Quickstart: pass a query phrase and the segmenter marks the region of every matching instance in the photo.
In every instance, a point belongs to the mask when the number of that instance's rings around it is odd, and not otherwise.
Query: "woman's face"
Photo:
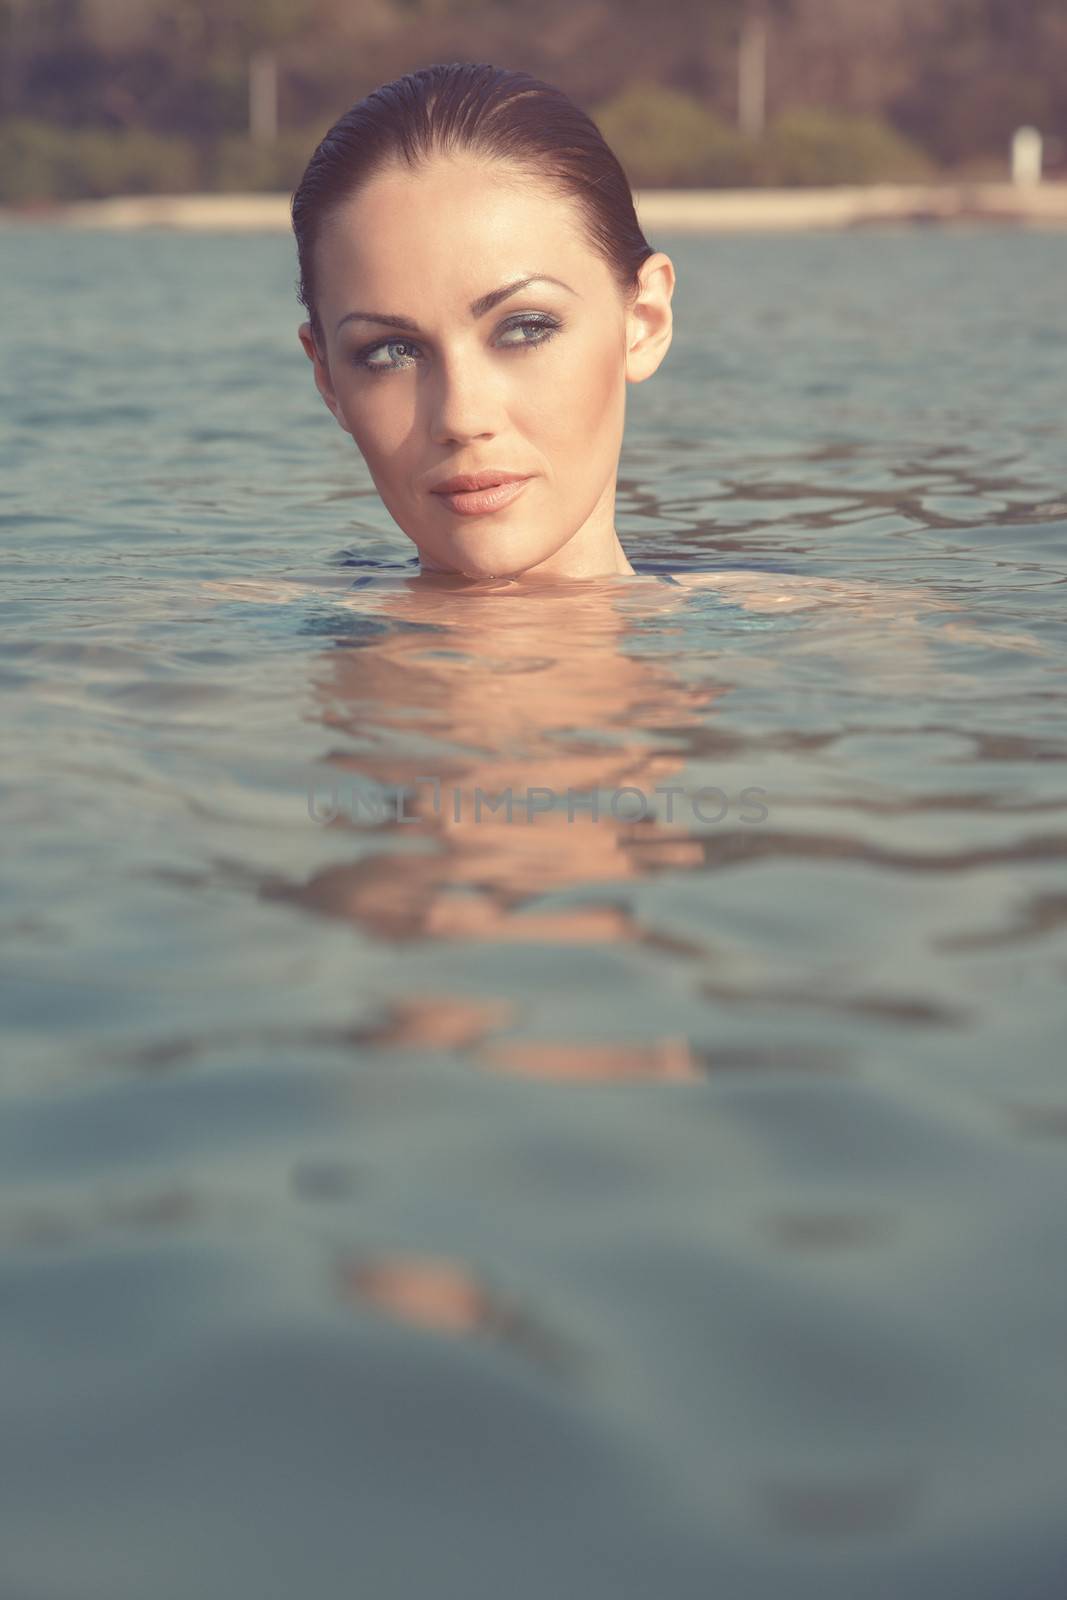
[[[315,250],[316,290],[325,348],[317,351],[307,322],[299,332],[322,396],[342,427],[352,435],[391,516],[418,547],[423,567],[480,577],[528,572],[573,576],[632,571],[614,533],[615,480],[624,427],[626,381],[640,381],[657,368],[670,343],[673,268],[661,252],[644,264],[642,293],[629,309],[605,262],[585,241],[573,203],[514,170],[468,157],[437,157],[419,172],[390,168],[327,219]],[[513,502],[487,514],[466,517],[433,489],[441,480],[487,469],[529,476]],[[535,280],[491,304],[474,304],[527,277]]]

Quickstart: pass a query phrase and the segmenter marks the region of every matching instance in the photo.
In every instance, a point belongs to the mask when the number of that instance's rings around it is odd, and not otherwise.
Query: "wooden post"
[[[249,68],[249,131],[252,141],[258,143],[271,143],[276,139],[278,130],[277,88],[277,60],[273,51],[261,48],[251,56]]]
[[[766,120],[766,68],[768,33],[768,23],[764,0],[744,0],[742,12],[738,60],[738,123],[742,133],[756,137],[763,133]]]

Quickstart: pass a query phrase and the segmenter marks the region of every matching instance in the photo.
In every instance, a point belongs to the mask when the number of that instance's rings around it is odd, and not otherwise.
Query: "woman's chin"
[[[516,577],[545,561],[554,552],[531,547],[515,540],[484,535],[480,538],[456,539],[447,550],[419,551],[424,569],[452,571],[471,578]]]

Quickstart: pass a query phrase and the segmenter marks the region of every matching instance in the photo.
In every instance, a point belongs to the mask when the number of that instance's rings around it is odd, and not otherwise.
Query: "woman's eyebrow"
[[[557,278],[546,274],[533,274],[514,281],[484,295],[472,302],[469,309],[473,318],[478,319],[505,299],[531,283],[541,281],[553,283],[573,294],[578,292]],[[341,318],[337,325],[335,333],[347,322],[355,320],[379,323],[416,333],[421,331],[412,319],[393,314],[374,313],[359,311],[351,311]]]

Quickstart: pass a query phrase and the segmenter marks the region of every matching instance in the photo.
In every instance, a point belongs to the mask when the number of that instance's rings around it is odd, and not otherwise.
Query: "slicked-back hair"
[[[573,199],[588,241],[606,262],[627,302],[636,294],[640,266],[654,252],[638,223],[630,184],[621,165],[591,117],[560,90],[524,72],[487,63],[430,64],[377,88],[350,108],[332,126],[316,148],[292,197],[291,212],[300,268],[298,292],[320,349],[324,343],[316,304],[315,249],[325,220],[383,169],[401,165],[414,171],[438,154],[470,153],[512,168]]]

